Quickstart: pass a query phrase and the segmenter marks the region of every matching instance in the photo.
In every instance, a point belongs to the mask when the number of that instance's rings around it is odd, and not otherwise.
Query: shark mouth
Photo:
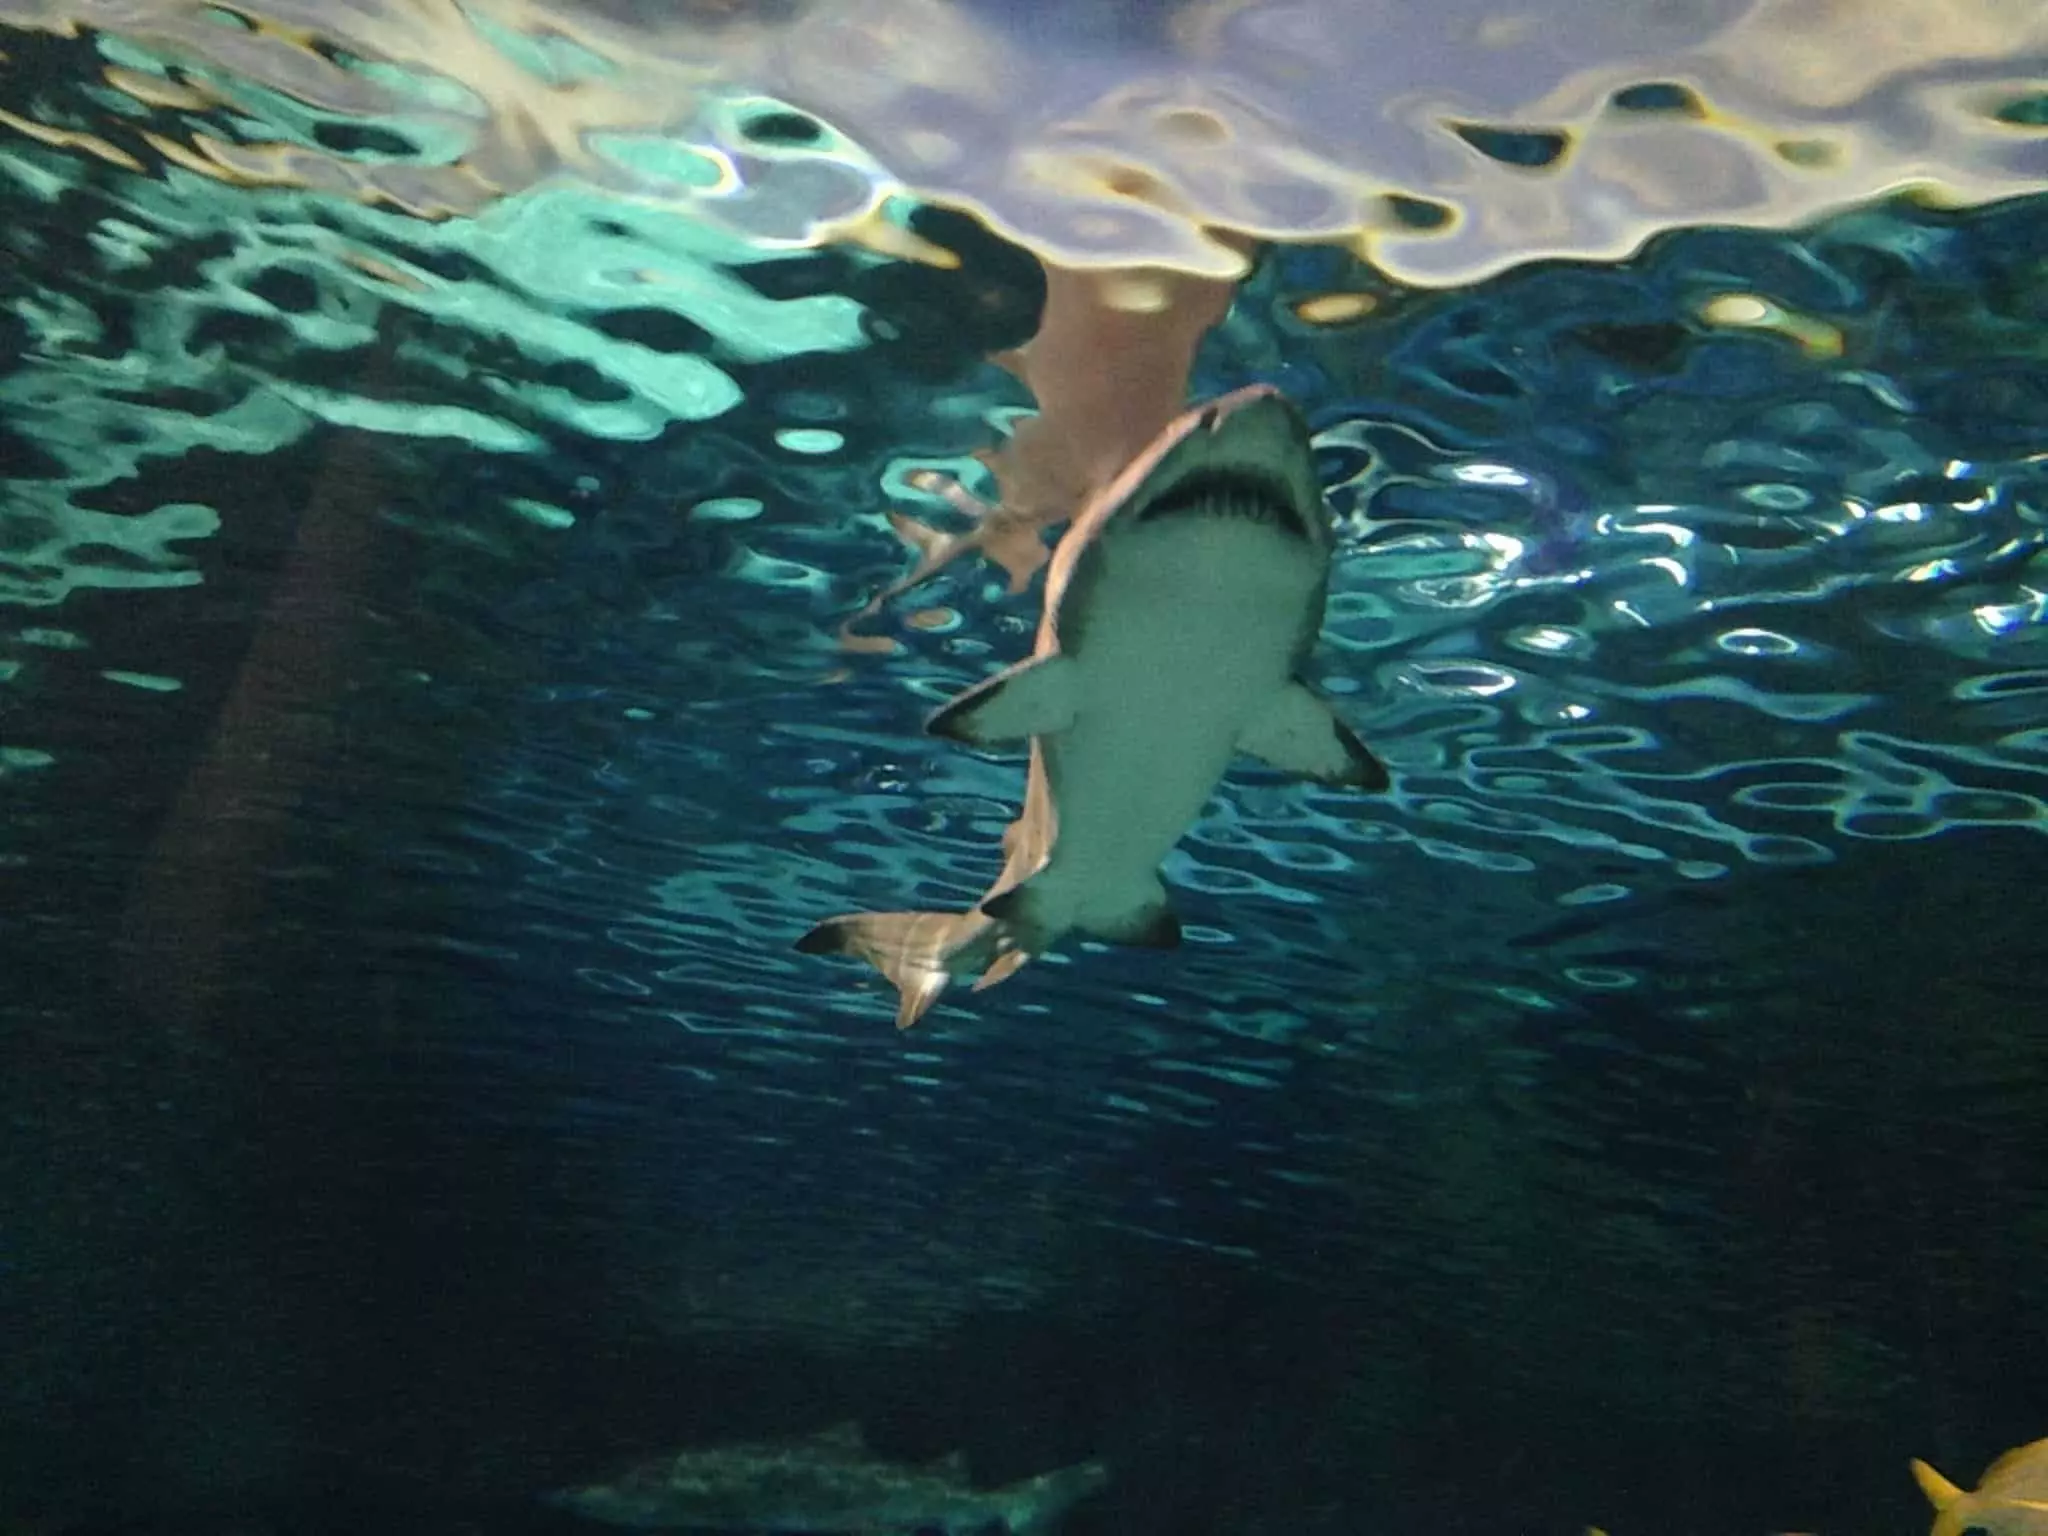
[[[1126,516],[1136,522],[1188,516],[1255,523],[1320,546],[1328,541],[1328,527],[1305,424],[1296,409],[1269,386],[1255,385],[1219,398],[1181,417],[1150,454],[1135,461],[1125,474],[1140,477],[1128,493]]]
[[[1242,467],[1194,470],[1136,510],[1136,520],[1140,522],[1191,514],[1204,517],[1243,520],[1269,524],[1296,536],[1306,537],[1309,532],[1294,491],[1284,477]]]

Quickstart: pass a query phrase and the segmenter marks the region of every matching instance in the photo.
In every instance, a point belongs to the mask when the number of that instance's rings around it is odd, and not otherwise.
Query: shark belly
[[[1115,936],[1131,915],[1160,903],[1158,866],[1202,810],[1224,775],[1247,726],[1290,681],[1319,604],[1327,567],[1319,550],[1267,523],[1192,514],[1155,525],[1138,525],[1102,542],[1071,616],[1076,706],[1072,728],[1043,742],[1059,832],[1052,857],[1032,883],[1039,923]]]

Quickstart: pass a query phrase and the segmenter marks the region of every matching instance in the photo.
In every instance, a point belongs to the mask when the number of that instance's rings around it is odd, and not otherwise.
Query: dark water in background
[[[1539,267],[1445,296],[1387,292],[1371,324],[1318,331],[1289,306],[1371,277],[1313,251],[1270,257],[1202,357],[1200,388],[1280,382],[1317,426],[1346,544],[1318,675],[1397,772],[1395,795],[1359,803],[1241,771],[1169,869],[1191,936],[1177,956],[1075,949],[899,1038],[867,978],[787,951],[826,912],[977,893],[1020,772],[916,735],[926,705],[1025,649],[1031,610],[975,569],[933,586],[959,613],[886,658],[838,656],[830,628],[902,560],[878,517],[911,468],[956,466],[1024,396],[981,358],[1030,334],[1039,294],[1030,259],[957,226],[958,274],[826,252],[723,262],[647,212],[534,196],[500,219],[432,226],[298,194],[129,175],[22,139],[1,146],[1,507],[0,1514],[98,1529],[491,1531],[554,1528],[532,1496],[636,1450],[859,1418],[895,1454],[965,1448],[989,1481],[1101,1452],[1119,1477],[1073,1532],[1918,1530],[1909,1454],[1961,1477],[2048,1425],[2048,1017],[2039,897],[2047,756],[2048,199],[1951,214],[1899,203],[1789,237],[1710,230],[1663,239],[1625,267]],[[1766,330],[1708,323],[1704,301],[1762,294],[1796,319]],[[678,283],[621,303],[581,277],[665,265]]]

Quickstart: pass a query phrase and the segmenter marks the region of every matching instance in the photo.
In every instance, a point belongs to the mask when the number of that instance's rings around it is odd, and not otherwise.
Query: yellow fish
[[[1985,1471],[1975,1492],[1965,1492],[1918,1458],[1909,1462],[1914,1477],[1937,1512],[1930,1536],[1960,1536],[1965,1530],[1981,1530],[1989,1536],[2048,1536],[2048,1439],[2041,1439],[2006,1452]]]

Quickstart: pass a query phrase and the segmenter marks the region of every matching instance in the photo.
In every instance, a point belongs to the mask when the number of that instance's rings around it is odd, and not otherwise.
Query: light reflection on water
[[[547,1135],[549,1208],[600,1228],[636,1315],[677,1336],[759,1335],[833,1351],[930,1339],[985,1312],[1108,1308],[1099,1244],[1131,1241],[1406,1310],[1504,1346],[1513,1383],[1615,1381],[1613,1402],[1751,1402],[1774,1386],[1769,1350],[1797,1332],[1810,1413],[1909,1395],[1904,1288],[1965,1284],[1972,1255],[1904,1245],[1939,1209],[1994,1213],[2026,1146],[2037,979],[1998,938],[1943,937],[1942,913],[1984,908],[1976,869],[2021,867],[2047,823],[2042,201],[1949,212],[1904,199],[1789,235],[1716,229],[1664,237],[1624,264],[1540,264],[1455,291],[1401,289],[1330,248],[1270,252],[1199,361],[1199,390],[1276,380],[1309,409],[1344,543],[1317,678],[1397,772],[1395,793],[1363,803],[1242,769],[1168,863],[1188,942],[1172,957],[1077,946],[898,1040],[874,991],[787,948],[814,917],[855,906],[967,903],[986,885],[1019,770],[917,736],[923,709],[1026,648],[1033,612],[987,569],[953,568],[896,611],[897,655],[847,657],[832,628],[904,561],[884,518],[932,471],[962,475],[1024,398],[984,356],[1029,334],[1036,296],[1030,259],[943,218],[914,221],[963,263],[935,269],[745,221],[865,206],[885,179],[847,142],[761,155],[724,225],[561,179],[525,188],[500,64],[491,115],[424,90],[414,122],[466,127],[475,216],[428,223],[321,188],[335,150],[291,162],[302,185],[239,187],[173,162],[141,176],[25,133],[0,147],[11,371],[0,383],[8,493],[0,525],[0,781],[11,799],[4,854],[40,958],[69,955],[198,1035],[224,1018],[344,1018],[393,1105],[425,1100],[460,1126]],[[189,144],[228,88],[107,32],[75,41],[10,34],[10,52],[142,70]],[[1810,1232],[1784,1189],[1858,1190],[1864,1136],[1897,1204]],[[1398,238],[1374,246],[1447,278],[1520,249],[1480,207],[1444,269]],[[2004,187],[2033,139],[1978,140],[1946,118],[1961,168]],[[129,110],[52,77],[34,123]],[[1610,228],[1549,230],[1559,249],[1641,235],[1655,180]],[[252,78],[312,57],[288,36],[242,32]],[[1346,1411],[1384,1429],[1399,1395],[1354,1382]],[[1404,1335],[1389,1376],[1426,1374],[1426,1349]],[[534,160],[571,119],[553,86]],[[1843,1074],[1816,1080],[1801,1050],[1819,1037]],[[1995,33],[1959,26],[1957,58],[1993,53]],[[1721,1358],[1692,1342],[1732,1308]]]

